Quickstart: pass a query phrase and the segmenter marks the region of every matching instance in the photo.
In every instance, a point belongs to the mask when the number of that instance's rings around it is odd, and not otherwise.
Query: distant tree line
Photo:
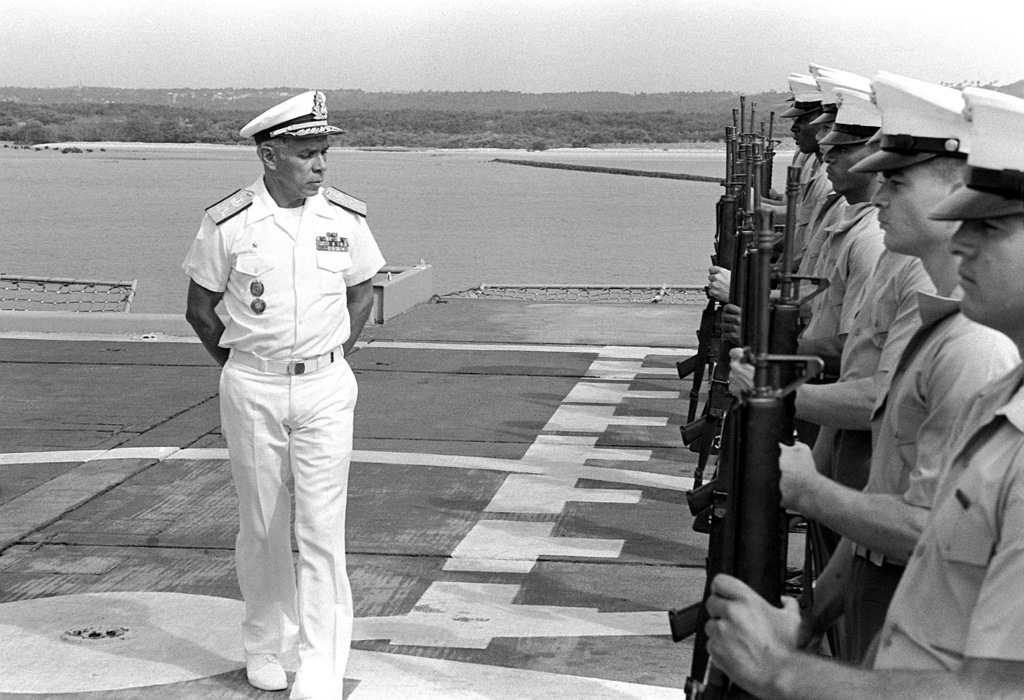
[[[476,147],[540,149],[571,146],[578,147],[606,144],[658,144],[722,140],[725,123],[732,118],[730,110],[725,107],[704,112],[667,110],[653,111],[510,110],[480,111],[405,108],[397,109],[331,109],[331,121],[348,131],[334,140],[337,145],[359,147],[467,148]],[[229,144],[248,142],[238,135],[239,128],[251,118],[252,112],[138,104],[55,103],[49,104],[0,101],[0,139],[25,144],[77,141],[90,142],[108,141]],[[776,135],[788,135],[784,125],[776,123]]]

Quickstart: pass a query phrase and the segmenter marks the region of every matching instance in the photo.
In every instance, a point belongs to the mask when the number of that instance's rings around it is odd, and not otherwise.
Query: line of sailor
[[[1024,398],[1021,394],[1020,352],[1024,331],[1024,100],[981,88],[956,89],[884,72],[871,79],[812,64],[810,75],[790,74],[792,130],[799,149],[793,162],[803,168],[797,224],[800,273],[829,279],[828,292],[817,298],[800,340],[800,352],[825,356],[836,369],[835,381],[803,385],[797,393],[797,412],[812,443],[781,448],[783,506],[809,517],[803,599],[775,609],[735,578],[718,576],[709,602],[708,647],[717,665],[758,697],[1024,697],[1024,608],[1015,597],[1024,582]],[[750,388],[750,368],[735,353],[730,388],[736,395]],[[711,293],[728,289],[727,271],[711,268]],[[849,665],[828,665],[821,655],[832,655]]]

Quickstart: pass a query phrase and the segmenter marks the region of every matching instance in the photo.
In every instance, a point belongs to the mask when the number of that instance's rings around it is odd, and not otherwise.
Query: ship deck
[[[682,446],[678,429],[689,387],[676,377],[675,362],[693,353],[700,308],[691,305],[537,303],[481,300],[425,304],[366,331],[350,360],[360,384],[348,513],[348,563],[356,610],[353,650],[346,677],[347,698],[678,698],[689,668],[691,643],[672,644],[665,611],[700,598],[707,538],[693,531],[685,501],[696,457]],[[150,699],[275,697],[247,685],[238,628],[243,608],[234,572],[235,499],[218,412],[218,370],[197,342],[189,338],[0,333],[0,646],[2,698]]]

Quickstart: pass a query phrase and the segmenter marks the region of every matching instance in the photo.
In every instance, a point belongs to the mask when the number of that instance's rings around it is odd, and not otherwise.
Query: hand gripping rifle
[[[764,216],[759,214],[757,243],[749,265],[751,294],[747,295],[749,313],[745,315],[745,355],[755,368],[754,389],[740,398],[727,419],[716,480],[691,493],[691,510],[702,508],[695,500],[708,500],[711,510],[710,537],[704,600],[668,614],[675,641],[697,633],[691,670],[686,686],[688,697],[702,700],[749,697],[708,661],[704,626],[708,618],[704,604],[710,593],[710,582],[719,572],[735,575],[772,603],[779,605],[785,584],[788,519],[780,504],[779,483],[778,442],[793,442],[792,394],[796,388],[821,370],[820,358],[794,355],[788,346],[795,346],[795,333],[792,341],[782,342],[788,336],[785,306],[799,306],[798,302],[771,304],[769,298],[773,236]],[[788,171],[787,190],[794,177],[799,178],[799,169]],[[800,377],[795,370],[800,365],[805,369]]]
[[[680,380],[692,375],[692,379],[686,423],[690,424],[695,420],[700,399],[700,392],[706,368],[713,367],[720,350],[722,305],[705,289],[709,300],[702,314],[698,334],[698,345],[696,354],[676,364]],[[734,167],[737,139],[735,125],[725,129],[726,157],[726,176],[723,184],[725,191],[716,204],[716,228],[714,252],[711,258],[712,264],[731,270],[733,266],[736,231],[737,201],[737,185],[734,175]],[[688,442],[684,435],[684,442]]]

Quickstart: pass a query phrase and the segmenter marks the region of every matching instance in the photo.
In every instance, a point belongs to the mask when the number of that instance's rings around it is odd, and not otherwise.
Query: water
[[[605,150],[571,149],[538,153],[507,151],[425,151],[419,152],[331,151],[328,183],[369,202],[369,222],[389,264],[414,264],[424,259],[434,268],[435,292],[441,294],[489,283],[530,283],[699,284],[705,281],[714,228],[714,205],[722,190],[717,184],[534,168],[490,162],[497,157],[518,158],[719,176],[725,171],[723,151]],[[140,280],[133,312],[183,313],[187,279],[180,267],[206,207],[257,178],[261,170],[251,147],[193,147],[118,149],[108,146],[106,152],[75,154],[0,148],[0,272],[43,276]],[[784,167],[775,167],[776,184],[784,177]],[[788,162],[782,153],[776,163]]]

